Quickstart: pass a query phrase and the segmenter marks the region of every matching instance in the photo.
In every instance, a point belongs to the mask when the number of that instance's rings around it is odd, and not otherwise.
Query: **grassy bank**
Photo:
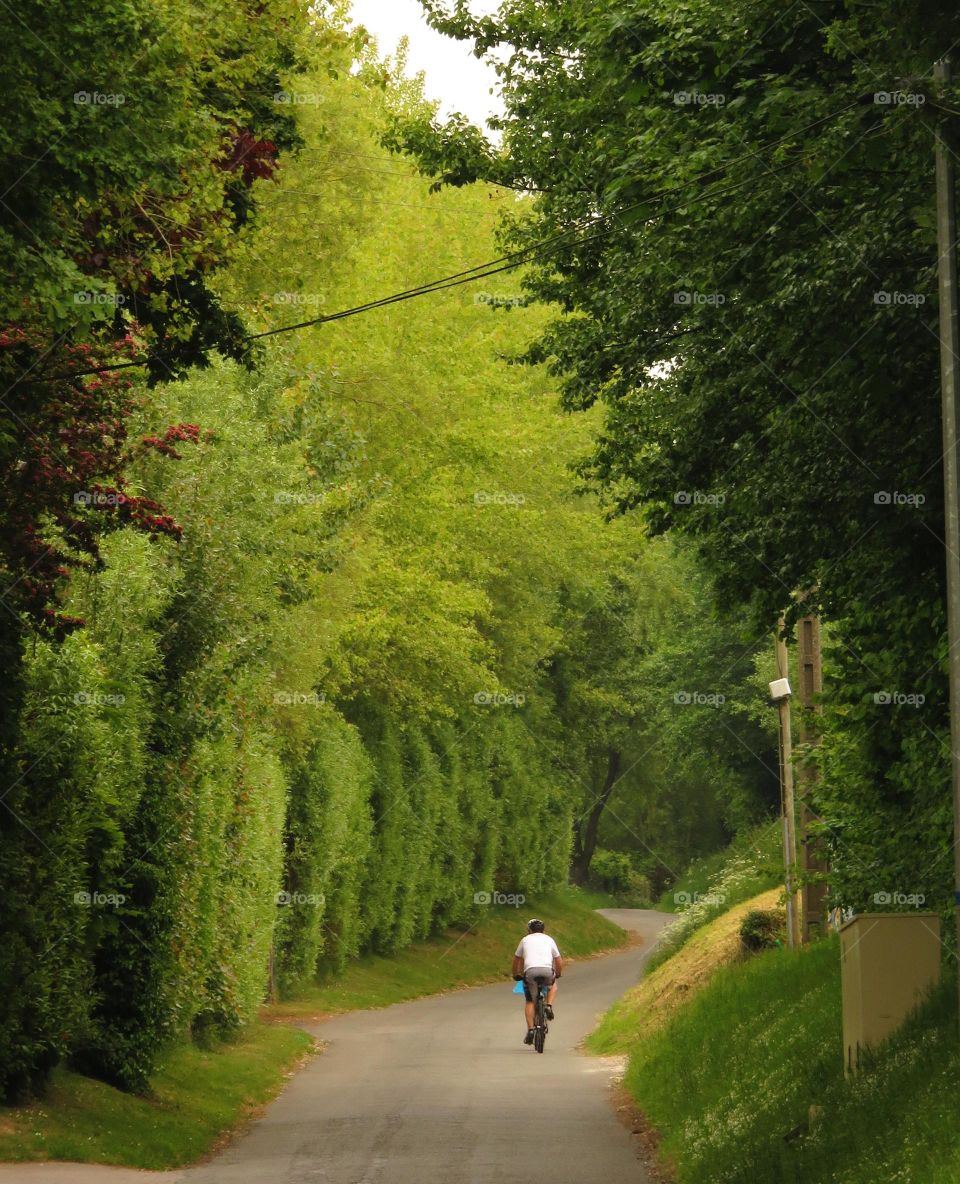
[[[756,875],[763,881],[757,891],[778,882],[770,877],[782,876],[782,849],[781,824],[779,819],[770,819],[736,835],[729,845],[691,863],[680,878],[665,891],[655,905],[659,911],[682,912],[690,900],[715,892],[718,881],[729,877],[732,864],[748,860]]]
[[[599,1054],[627,1053],[639,1039],[661,1028],[671,1016],[708,985],[716,970],[743,958],[738,930],[744,917],[751,909],[772,909],[776,906],[780,890],[774,889],[743,902],[693,933],[681,949],[675,955],[645,974],[643,979],[608,1011],[587,1041],[588,1051]]]
[[[204,1155],[226,1131],[232,1130],[278,1093],[290,1072],[313,1046],[313,1040],[302,1030],[257,1024],[240,1041],[206,1050],[185,1043],[172,1048],[152,1083],[152,1096],[147,1098],[124,1093],[101,1082],[61,1069],[55,1070],[47,1096],[40,1102],[17,1108],[0,1107],[0,1159],[10,1161],[41,1160],[67,1160],[159,1169],[178,1167]]]
[[[628,935],[593,910],[614,903],[601,894],[570,888],[528,900],[521,908],[489,907],[475,927],[467,931],[452,930],[442,936],[415,943],[391,957],[366,956],[351,963],[337,979],[316,984],[293,998],[270,1006],[264,1013],[267,1018],[301,1018],[369,1007],[377,1007],[484,982],[504,980],[510,969],[511,957],[531,915],[542,916],[565,957],[575,959],[627,945]]]
[[[842,1072],[838,941],[833,937],[803,951],[773,950],[742,963],[717,970],[709,983],[662,1026],[633,1041],[625,1085],[661,1137],[661,1156],[682,1184],[874,1184],[877,1180],[951,1184],[960,1179],[960,1126],[956,1119],[956,1100],[960,1086],[960,1051],[957,1040],[955,984],[947,983],[925,1009],[880,1052],[872,1069],[850,1084]]]
[[[956,1184],[960,1179],[960,1134],[956,1099],[960,1091],[960,1042],[957,1035],[955,977],[945,982],[926,1005],[876,1054],[871,1068],[849,1083],[842,1074],[839,941],[833,936],[795,953],[781,948],[746,956],[739,943],[740,922],[749,910],[774,908],[781,892],[776,887],[748,900],[742,894],[774,873],[776,831],[758,830],[692,869],[675,887],[682,907],[674,930],[658,948],[654,969],[608,1012],[587,1042],[592,1053],[628,1053],[625,1086],[655,1133],[664,1174],[682,1184],[890,1184]]]
[[[694,933],[735,906],[783,883],[783,862],[779,820],[764,823],[736,837],[728,847],[692,864],[685,874],[659,900],[656,907],[661,910],[677,912],[678,920],[665,931],[648,966],[652,969],[677,952]]]

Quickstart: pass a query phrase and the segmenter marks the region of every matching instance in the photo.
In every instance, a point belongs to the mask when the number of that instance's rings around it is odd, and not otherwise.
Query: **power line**
[[[499,260],[411,289],[352,308],[248,336],[245,340],[256,340],[338,320],[380,307],[471,283],[521,266],[526,260],[520,257],[504,256],[508,261],[497,267],[493,267]],[[710,197],[722,196],[753,183],[753,178],[748,178],[711,191]],[[543,248],[553,240],[546,240],[541,244],[536,244],[515,254],[521,256],[542,254]],[[576,241],[578,246],[599,238],[610,231],[599,230]],[[616,217],[648,203],[644,201],[624,208],[615,214],[605,215],[604,220]],[[786,171],[791,165],[785,165],[771,171],[776,174]]]
[[[340,320],[392,304],[477,281],[514,269],[586,227],[581,223],[515,252],[431,282],[333,313],[245,336],[242,341],[254,341]],[[692,178],[690,183],[703,183],[743,162],[747,161],[819,126],[834,120],[862,102],[864,96],[859,96],[839,109],[777,139],[747,152]],[[621,209],[597,215],[592,224],[598,228],[577,242],[578,246],[609,233],[616,228],[605,225],[657,200],[676,196],[676,189],[662,189]],[[68,375],[52,375],[39,381],[49,381],[117,371],[147,365],[149,359],[134,361],[76,371]],[[746,178],[729,186],[712,190],[704,197],[718,197],[752,183],[754,178]],[[650,212],[649,220],[666,215],[670,208]],[[787,171],[791,164],[780,166],[777,172]]]

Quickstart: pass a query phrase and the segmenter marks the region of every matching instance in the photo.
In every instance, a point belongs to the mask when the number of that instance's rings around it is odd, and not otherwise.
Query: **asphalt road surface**
[[[211,1162],[182,1172],[151,1173],[73,1165],[12,1165],[0,1167],[0,1184],[130,1184],[147,1181],[189,1184],[505,1184],[516,1181],[550,1184],[645,1184],[647,1178],[635,1154],[632,1136],[616,1117],[610,1098],[611,1063],[576,1051],[600,1013],[637,981],[655,938],[671,916],[645,910],[602,910],[613,922],[642,934],[643,943],[625,951],[570,965],[562,979],[544,1055],[523,1044],[522,998],[511,995],[512,981],[368,1011],[354,1012],[313,1025],[311,1031],[326,1043],[325,1051],[296,1076],[259,1120]]]

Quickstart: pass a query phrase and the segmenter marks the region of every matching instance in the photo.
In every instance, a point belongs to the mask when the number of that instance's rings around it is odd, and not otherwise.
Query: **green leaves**
[[[689,535],[714,573],[723,604],[742,607],[760,639],[796,588],[818,586],[817,607],[834,621],[837,644],[848,655],[828,700],[837,710],[837,763],[824,791],[824,809],[854,811],[864,847],[838,842],[834,855],[845,901],[865,900],[874,851],[905,875],[910,861],[948,866],[934,820],[944,788],[945,686],[937,666],[943,575],[932,160],[928,122],[930,65],[960,34],[955,7],[875,6],[830,20],[806,6],[695,0],[599,8],[527,2],[494,19],[489,39],[506,38],[516,49],[502,72],[504,146],[497,173],[534,191],[529,217],[506,226],[507,243],[514,249],[570,231],[591,203],[610,219],[590,244],[531,260],[524,289],[559,313],[527,356],[550,360],[570,409],[606,404],[593,455],[579,469],[619,512],[640,508],[654,531]],[[468,143],[479,179],[496,179],[472,128],[456,140],[421,123],[400,141],[441,182]],[[913,780],[917,792],[926,844],[893,853],[876,801]],[[881,680],[921,684],[928,703],[924,715],[846,710],[845,702],[869,703]],[[543,46],[575,46],[576,68],[560,67]],[[913,494],[912,510],[876,498],[896,490]],[[946,101],[940,115],[955,122],[957,105]],[[949,900],[945,872],[933,898]],[[474,35],[465,23],[449,32]],[[678,504],[677,494],[703,495]]]

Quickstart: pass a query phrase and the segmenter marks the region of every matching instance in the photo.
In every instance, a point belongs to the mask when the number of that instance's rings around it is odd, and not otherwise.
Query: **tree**
[[[544,243],[525,273],[526,290],[561,312],[528,356],[551,364],[571,409],[603,403],[606,416],[593,455],[581,469],[621,512],[640,508],[654,530],[691,536],[710,566],[726,606],[748,605],[758,636],[771,628],[778,609],[819,610],[832,622],[836,679],[827,689],[834,705],[821,806],[845,903],[867,902],[883,876],[909,885],[932,860],[941,871],[928,897],[949,904],[943,809],[947,790],[941,478],[937,372],[934,213],[929,119],[958,117],[955,88],[941,98],[931,88],[931,64],[960,34],[956,10],[948,5],[804,5],[619,2],[611,6],[517,0],[489,18],[430,0],[424,5],[435,28],[473,43],[478,53],[501,46],[502,149],[456,118],[443,126],[421,118],[398,120],[391,139],[442,185],[463,185],[479,178],[526,190],[536,198],[504,224],[505,243],[514,249]],[[921,697],[922,710],[887,709],[893,689]],[[888,819],[909,814],[916,841],[904,845]],[[854,836],[870,834],[868,861]]]

